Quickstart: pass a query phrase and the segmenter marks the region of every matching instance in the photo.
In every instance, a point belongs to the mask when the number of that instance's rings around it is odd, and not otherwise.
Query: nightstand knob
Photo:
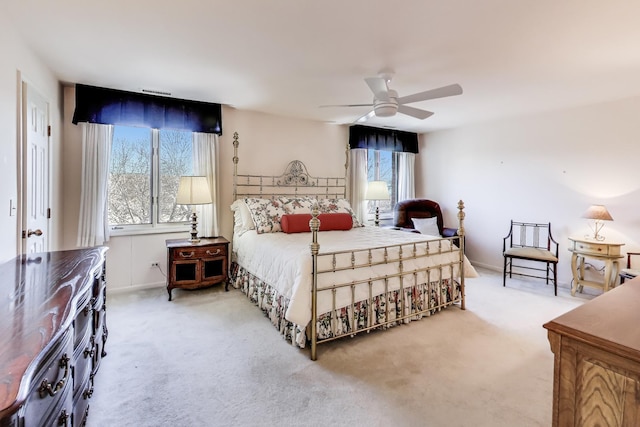
[[[211,250],[206,250],[207,255],[217,255],[221,253],[220,249],[218,247],[215,252],[209,251]]]
[[[192,252],[180,252],[180,256],[186,258],[193,257],[195,253],[196,252],[190,251]]]

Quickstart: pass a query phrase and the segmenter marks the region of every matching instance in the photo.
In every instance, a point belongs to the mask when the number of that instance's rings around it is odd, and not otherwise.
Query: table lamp
[[[365,200],[371,200],[376,201],[375,219],[374,224],[375,226],[379,226],[379,210],[378,201],[383,200],[389,200],[390,198],[388,189],[386,181],[372,181],[368,183],[367,188],[365,194]]]
[[[612,221],[613,219],[608,211],[604,205],[591,205],[582,215],[583,218],[590,219],[594,220],[594,227],[591,229],[595,232],[593,236],[586,236],[594,240],[601,241],[605,239],[605,237],[599,234],[599,233],[604,225],[603,221]]]
[[[200,205],[212,203],[212,200],[207,178],[206,176],[182,176],[180,179],[178,191],[176,199],[176,204],[188,205],[192,205],[191,224],[191,238],[188,240],[192,243],[196,243],[200,241],[197,230],[197,222],[196,205]]]

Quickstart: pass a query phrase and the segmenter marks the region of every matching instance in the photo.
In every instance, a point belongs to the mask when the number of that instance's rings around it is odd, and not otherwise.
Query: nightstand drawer
[[[611,245],[603,243],[591,242],[578,241],[574,241],[574,250],[580,253],[589,254],[612,256],[620,255],[620,245]]]
[[[173,253],[175,258],[176,259],[206,258],[216,256],[227,256],[227,245],[214,245],[216,246],[205,247],[179,248],[173,249]]]

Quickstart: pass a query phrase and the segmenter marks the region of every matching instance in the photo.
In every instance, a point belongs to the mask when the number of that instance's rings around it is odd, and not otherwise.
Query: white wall
[[[301,160],[307,165],[309,174],[317,176],[345,176],[345,151],[348,140],[348,128],[319,122],[293,119],[223,107],[223,134],[220,138],[220,152],[221,230],[224,237],[231,241],[233,220],[229,207],[232,203],[233,187],[233,133],[238,132],[239,136],[238,167],[239,173],[281,174],[290,160]],[[107,278],[109,291],[147,287],[164,286],[167,269],[167,253],[164,239],[188,237],[188,232],[180,233],[112,237],[107,244],[110,248],[107,254]],[[74,87],[65,87],[64,92],[64,124],[65,128],[64,165],[64,205],[65,209],[64,244],[66,248],[74,248],[76,244],[80,193],[79,179],[81,171],[81,133],[79,128],[71,123],[75,99]],[[151,262],[158,262],[162,271],[151,267]]]
[[[61,136],[61,98],[60,87],[56,78],[44,64],[36,58],[16,33],[12,23],[6,21],[6,17],[0,13],[0,50],[2,57],[0,64],[0,183],[0,230],[2,230],[2,241],[0,245],[0,263],[16,256],[20,242],[18,226],[18,215],[10,216],[10,201],[18,202],[18,166],[19,122],[20,79],[25,80],[50,102],[50,119],[52,126],[51,151],[52,183],[51,205],[52,211],[49,241],[51,250],[59,249],[62,230],[61,197],[61,158],[60,154]]]
[[[608,238],[626,243],[623,250],[638,250],[640,245],[640,169],[635,165],[640,156],[640,97],[613,102],[504,120],[422,135],[419,158],[416,167],[418,196],[435,199],[444,207],[447,224],[456,224],[456,202],[462,198],[466,206],[467,255],[472,262],[502,271],[502,238],[507,234],[510,219],[537,222],[551,222],[554,236],[560,244],[559,280],[567,286],[571,279],[567,236],[583,236],[589,232],[587,220],[579,218],[589,205],[598,203],[606,205],[614,220],[605,224],[603,234]]]

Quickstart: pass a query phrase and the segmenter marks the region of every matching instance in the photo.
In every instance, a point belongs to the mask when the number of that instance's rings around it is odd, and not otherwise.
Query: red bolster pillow
[[[350,230],[353,224],[353,220],[350,213],[322,213],[317,216],[320,221],[320,227],[319,231],[342,230]],[[309,223],[312,218],[312,214],[286,214],[281,216],[281,227],[284,233],[288,233],[311,232]]]

